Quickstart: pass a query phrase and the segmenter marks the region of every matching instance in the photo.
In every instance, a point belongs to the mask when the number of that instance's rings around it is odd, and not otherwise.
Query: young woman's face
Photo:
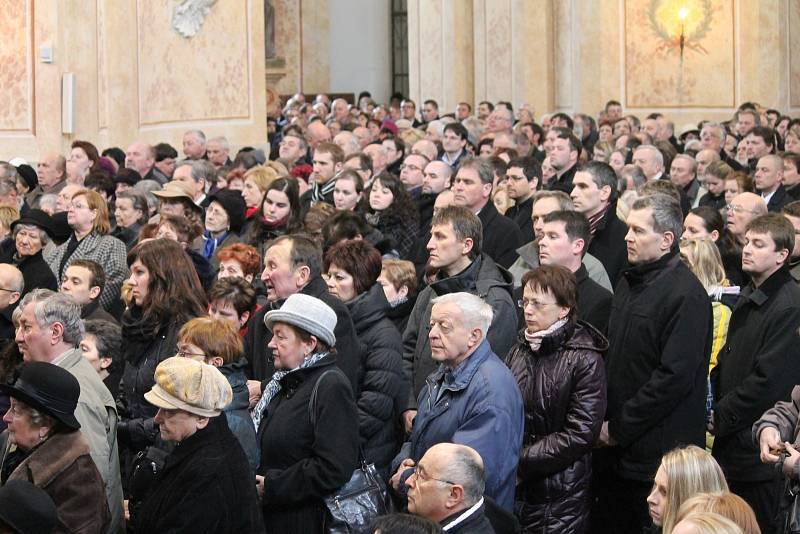
[[[346,211],[350,211],[354,210],[360,199],[360,195],[356,190],[355,182],[351,179],[345,178],[341,178],[336,181],[333,195],[335,207],[339,210]]]
[[[135,304],[141,307],[145,301],[148,295],[149,289],[150,274],[148,268],[137,258],[130,267],[130,276],[127,281],[131,288],[131,296]]]
[[[378,180],[376,180],[372,186],[369,199],[370,207],[376,211],[383,211],[390,207],[394,199],[393,193]]]
[[[289,216],[291,211],[290,202],[286,193],[274,189],[267,192],[264,200],[263,209],[263,215],[265,220],[271,223],[283,220]]]
[[[652,490],[647,499],[649,512],[655,526],[662,526],[667,498],[667,486],[668,482],[666,473],[662,465],[660,466],[655,476]]]
[[[257,207],[261,204],[264,196],[256,183],[251,178],[247,178],[244,182],[242,191],[242,195],[248,208]]]

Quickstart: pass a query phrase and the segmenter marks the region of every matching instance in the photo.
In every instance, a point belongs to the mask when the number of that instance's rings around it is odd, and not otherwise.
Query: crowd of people
[[[630,116],[613,100],[598,114],[544,114],[506,102],[459,103],[453,114],[397,95],[385,106],[363,93],[355,104],[318,94],[313,103],[298,93],[270,120],[268,148],[240,147],[234,154],[228,139],[188,130],[180,147],[136,141],[124,149],[75,140],[68,154],[44,153],[33,166],[19,157],[0,163],[0,438],[0,530],[16,532],[144,533],[161,532],[309,533],[330,531],[340,491],[365,465],[381,479],[380,506],[358,532],[395,533],[779,533],[800,531],[800,364],[800,120],[745,102],[730,120],[689,125],[679,132],[664,115]]]

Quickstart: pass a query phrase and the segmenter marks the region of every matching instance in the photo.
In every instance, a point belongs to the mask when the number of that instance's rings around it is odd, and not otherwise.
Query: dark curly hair
[[[373,187],[378,182],[392,192],[393,198],[391,205],[380,213],[381,218],[418,221],[419,215],[418,211],[404,185],[399,178],[389,173],[383,172],[374,178],[373,182],[368,189],[365,196],[368,200]],[[367,209],[367,213],[377,213],[368,204]]]

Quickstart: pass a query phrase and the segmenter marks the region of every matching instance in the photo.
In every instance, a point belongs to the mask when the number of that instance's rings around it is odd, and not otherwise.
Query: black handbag
[[[374,465],[367,462],[359,445],[360,467],[354,471],[349,481],[336,492],[328,496],[324,500],[328,512],[325,524],[325,532],[331,534],[371,534],[373,530],[373,523],[380,516],[388,513],[386,503],[386,487]],[[320,375],[316,382],[312,391],[309,403],[309,410],[312,426],[315,425],[315,411],[318,386],[324,376],[338,370],[327,370]]]

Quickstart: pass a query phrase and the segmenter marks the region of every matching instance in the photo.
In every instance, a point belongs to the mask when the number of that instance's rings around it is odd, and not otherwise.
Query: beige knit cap
[[[164,409],[179,409],[203,417],[216,417],[232,401],[232,390],[228,381],[216,367],[188,358],[175,356],[165,360],[158,365],[155,372],[155,385],[144,396],[149,403]]]

